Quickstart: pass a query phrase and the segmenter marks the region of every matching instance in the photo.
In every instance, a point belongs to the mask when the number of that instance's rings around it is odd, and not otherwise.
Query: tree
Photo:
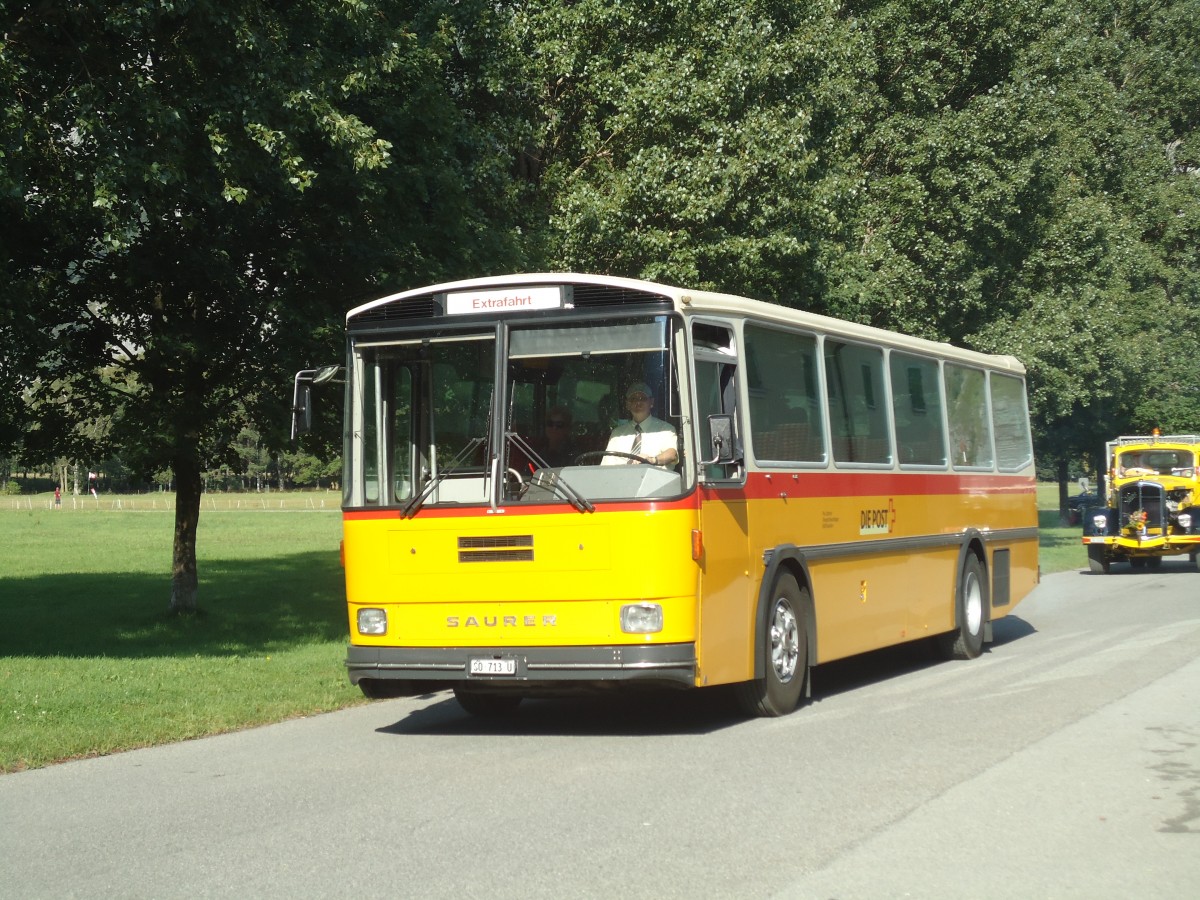
[[[546,253],[554,266],[662,279],[740,293],[1020,358],[1027,366],[1038,451],[1063,467],[1116,429],[1197,421],[1197,347],[1200,151],[1195,126],[1200,103],[1200,18],[1183,2],[1020,0],[1001,6],[977,0],[857,0],[837,5],[764,2],[671,4],[646,0],[529,3],[523,11],[524,56],[541,110],[532,153],[547,209]]]
[[[77,423],[112,415],[105,442],[142,474],[171,469],[177,497],[170,608],[187,613],[197,606],[196,540],[205,461],[236,458],[231,449],[243,426],[258,425],[268,441],[279,442],[292,373],[314,356],[325,358],[349,302],[388,283],[406,285],[453,275],[476,274],[518,257],[513,238],[519,227],[507,182],[496,176],[506,139],[503,127],[456,105],[464,77],[456,61],[458,24],[488,7],[469,3],[272,3],[250,0],[132,1],[112,3],[5,3],[0,24],[0,212],[7,224],[0,262],[13,289],[0,329],[23,352],[4,366],[37,409],[36,428],[20,407],[0,411],[32,449],[57,447]]]
[[[858,100],[856,73],[871,63],[854,23],[839,22],[831,6],[759,1],[746,3],[585,0],[576,3],[540,2],[527,4],[521,14],[527,77],[541,109],[531,152],[546,204],[548,257],[552,267],[650,278],[750,294],[790,305],[820,306],[825,291],[820,262],[826,246],[845,240],[840,211],[855,192],[854,172],[845,172],[846,133],[853,130]]]
[[[1005,348],[1021,357],[1030,368],[1033,410],[1038,427],[1039,455],[1059,463],[1061,501],[1065,510],[1067,461],[1087,457],[1096,465],[1105,441],[1121,433],[1184,432],[1200,430],[1200,376],[1189,362],[1200,354],[1197,238],[1200,233],[1200,182],[1193,161],[1200,101],[1200,23],[1178,3],[1138,4],[1119,1],[1101,4],[1060,4],[1056,21],[1023,60],[1021,76],[1047,86],[1033,120],[1045,133],[1040,156],[1049,193],[1035,228],[1036,240],[996,317],[972,336],[983,348]]]

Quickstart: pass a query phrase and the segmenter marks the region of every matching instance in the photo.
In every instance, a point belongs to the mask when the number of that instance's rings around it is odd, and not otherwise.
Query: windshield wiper
[[[595,508],[593,504],[576,490],[563,478],[560,470],[556,475],[551,475],[546,482],[538,482],[539,486],[549,487],[565,499],[580,512],[594,512]],[[533,461],[539,464],[539,468],[544,469],[551,468],[546,462],[524,438],[515,432],[505,432],[506,440],[525,454]]]
[[[456,454],[446,467],[438,472],[436,476],[429,480],[423,490],[408,501],[401,510],[400,517],[407,518],[415,515],[432,492],[448,475],[453,474],[472,452],[486,441],[481,437],[475,437],[468,440],[467,444]]]

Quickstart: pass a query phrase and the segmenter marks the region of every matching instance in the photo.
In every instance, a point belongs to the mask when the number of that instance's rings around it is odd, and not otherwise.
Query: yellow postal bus
[[[992,356],[739,297],[625,279],[573,274],[527,274],[443,284],[384,297],[348,312],[343,546],[350,631],[348,677],[372,698],[452,688],[463,707],[475,714],[507,713],[525,697],[575,690],[733,685],[747,713],[785,715],[805,696],[812,666],[885,646],[931,638],[952,658],[978,656],[992,628],[1037,582],[1037,540],[1034,471],[1022,366],[1012,357]]]

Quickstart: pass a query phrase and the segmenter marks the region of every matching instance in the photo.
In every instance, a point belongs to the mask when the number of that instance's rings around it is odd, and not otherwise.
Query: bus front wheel
[[[955,630],[939,637],[939,647],[946,658],[966,660],[978,657],[982,653],[985,611],[988,602],[987,587],[982,564],[974,553],[968,553],[961,570],[957,593],[957,626]]]
[[[765,630],[759,637],[764,655],[765,669],[764,676],[738,685],[736,694],[740,708],[749,716],[776,717],[788,714],[796,708],[804,689],[808,666],[808,648],[806,618],[809,597],[806,589],[801,588],[793,576],[785,574],[776,581]]]

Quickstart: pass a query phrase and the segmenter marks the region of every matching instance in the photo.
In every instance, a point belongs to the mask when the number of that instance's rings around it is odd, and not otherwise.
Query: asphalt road
[[[1157,572],[1052,575],[996,631],[996,641],[978,661],[945,663],[909,647],[822,667],[814,675],[814,702],[781,720],[738,719],[720,694],[701,692],[636,698],[526,703],[516,718],[496,725],[467,717],[448,694],[393,701],[220,737],[0,776],[0,898],[136,897],[691,898],[1130,898],[1195,896],[1200,882],[1200,576],[1171,559]]]

